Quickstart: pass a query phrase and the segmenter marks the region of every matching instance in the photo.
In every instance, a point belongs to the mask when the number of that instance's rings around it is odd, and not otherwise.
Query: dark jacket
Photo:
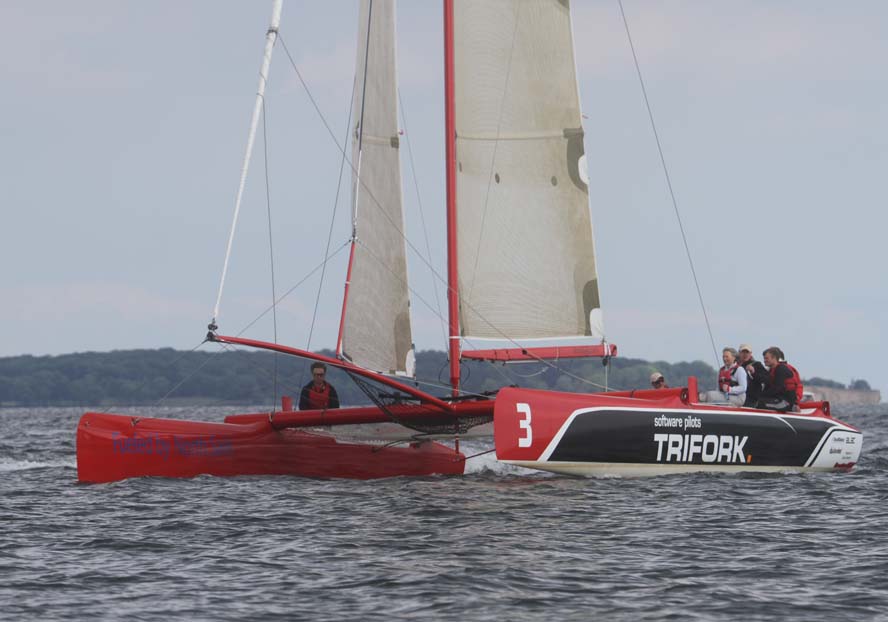
[[[769,372],[760,361],[750,360],[744,367],[745,370],[746,365],[753,365],[755,374],[749,375],[747,370],[748,380],[746,398],[743,407],[755,407],[760,399],[764,383],[769,379]]]
[[[299,410],[328,409],[340,408],[338,395],[334,387],[329,383],[325,383],[325,391],[322,393],[313,390],[313,382],[310,382],[303,387],[300,395],[299,406]],[[326,399],[326,405],[322,404]]]
[[[784,363],[778,363],[772,374],[770,371],[764,384],[761,396],[761,400],[764,404],[764,408],[773,407],[767,404],[786,402],[790,408],[796,404],[796,393],[794,388],[788,388],[787,383],[793,381],[793,373]],[[784,409],[781,405],[780,410]]]

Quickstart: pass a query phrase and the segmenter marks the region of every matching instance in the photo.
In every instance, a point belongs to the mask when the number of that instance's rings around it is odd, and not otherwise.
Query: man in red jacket
[[[326,365],[320,362],[316,362],[311,365],[312,381],[303,387],[300,397],[299,406],[299,410],[323,410],[337,408],[340,406],[338,395],[334,387],[325,381],[326,375]]]
[[[783,351],[776,347],[771,347],[763,352],[764,365],[769,369],[769,374],[764,380],[764,385],[758,405],[758,408],[770,409],[785,412],[794,409],[798,402],[798,395],[801,391],[801,381],[796,370],[785,361]]]

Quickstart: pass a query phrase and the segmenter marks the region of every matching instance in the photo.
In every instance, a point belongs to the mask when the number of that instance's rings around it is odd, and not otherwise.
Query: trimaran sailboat
[[[505,361],[616,355],[616,348],[604,339],[589,211],[583,140],[568,0],[444,0],[449,330],[451,396],[434,396],[396,379],[412,373],[412,349],[401,204],[394,40],[394,0],[362,0],[355,98],[356,119],[352,155],[355,222],[336,358],[275,344],[219,334],[213,321],[208,339],[221,343],[259,348],[321,361],[346,371],[371,399],[373,405],[322,411],[283,411],[228,416],[222,424],[93,413],[83,415],[77,430],[78,477],[84,482],[107,482],[131,477],[270,474],[354,478],[463,473],[466,459],[459,449],[459,434],[492,420],[497,460],[556,473],[644,475],[701,471],[850,470],[860,458],[861,431],[830,417],[828,402],[802,403],[799,412],[787,413],[696,403],[697,381],[691,377],[686,388],[581,394],[504,387],[492,398],[459,395],[460,358]],[[406,445],[345,441],[325,429],[391,421],[408,429]],[[281,14],[281,0],[276,0],[260,80],[260,101]],[[461,340],[495,339],[510,345],[501,349],[461,350]],[[585,338],[585,345],[550,345]],[[436,441],[446,437],[456,440],[453,447]],[[546,339],[549,346],[530,347]]]

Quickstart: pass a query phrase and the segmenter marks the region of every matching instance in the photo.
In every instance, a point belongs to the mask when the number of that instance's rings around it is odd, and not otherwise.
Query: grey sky
[[[215,300],[271,2],[5,2],[0,5],[0,301],[0,356],[169,346],[190,349],[201,340]],[[888,5],[879,1],[838,2],[822,0],[724,2],[720,1],[624,2],[719,351],[723,345],[781,346],[805,377],[864,378],[888,396],[885,329],[888,123],[885,118]],[[625,357],[714,361],[632,61],[616,0],[573,2],[579,80],[586,122],[591,202],[607,334]],[[339,152],[309,103],[280,44],[275,50],[268,96],[269,163],[278,294],[296,284],[322,257],[339,171]],[[443,134],[440,7],[438,2],[399,3],[399,73],[403,103],[435,265],[443,272]],[[355,52],[357,2],[290,2],[284,4],[282,36],[340,141],[345,131]],[[225,332],[236,333],[268,305],[271,299],[262,141],[259,136],[219,322]],[[278,311],[279,340],[305,346],[318,282],[315,277],[294,291]],[[338,323],[345,252],[330,262],[312,347],[333,347]],[[414,299],[414,326],[418,348],[444,348],[438,320],[419,299]],[[409,236],[425,249],[410,164],[402,164]],[[420,296],[434,306],[434,278],[412,257],[410,271]],[[332,248],[348,240],[347,188],[343,186]],[[247,334],[270,339],[272,324],[266,318]]]

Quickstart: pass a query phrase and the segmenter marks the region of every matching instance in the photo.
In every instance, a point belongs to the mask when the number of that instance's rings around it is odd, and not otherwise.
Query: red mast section
[[[448,304],[450,381],[454,396],[459,394],[460,366],[460,346],[457,248],[457,237],[455,147],[454,63],[454,21],[453,0],[444,0],[444,31],[445,107],[446,183],[447,242],[448,256]]]

